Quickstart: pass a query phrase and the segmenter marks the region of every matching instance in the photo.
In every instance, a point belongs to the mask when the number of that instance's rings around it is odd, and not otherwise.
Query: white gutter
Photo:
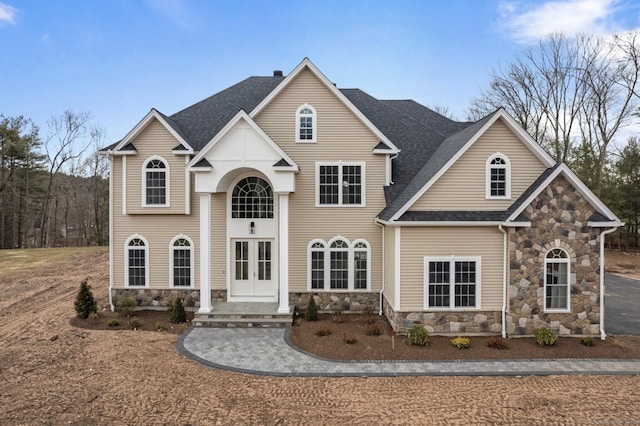
[[[606,334],[604,329],[605,309],[605,266],[604,245],[605,235],[614,232],[618,227],[603,231],[600,236],[600,326],[601,340],[605,340]]]
[[[110,308],[111,312],[115,311],[115,307],[113,303],[112,290],[114,287],[114,257],[113,234],[113,172],[114,168],[113,163],[114,157],[113,159],[112,151],[107,152],[107,157],[109,160],[109,168],[110,166],[109,175],[109,288],[108,295]]]
[[[508,260],[507,243],[507,231],[503,229],[502,224],[498,225],[498,229],[503,232],[504,237],[503,238],[503,301],[501,314],[502,316],[502,329],[501,331],[503,339],[507,337],[506,328],[506,318],[507,296],[507,264]]]
[[[381,254],[382,262],[381,269],[382,267],[382,276],[381,280],[382,286],[380,293],[379,310],[379,316],[383,316],[383,295],[385,288],[385,229],[383,224],[379,223],[377,219],[373,219],[375,224],[381,227],[382,245],[382,250]]]

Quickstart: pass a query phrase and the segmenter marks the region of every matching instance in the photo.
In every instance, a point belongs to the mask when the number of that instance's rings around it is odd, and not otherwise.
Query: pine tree
[[[312,294],[308,303],[307,308],[305,312],[305,320],[308,321],[317,321],[318,317],[318,312],[316,304],[313,296]]]
[[[75,309],[78,317],[83,319],[87,319],[91,313],[97,313],[97,303],[91,291],[91,289],[87,282],[87,278],[81,283],[79,291],[76,298],[75,305]]]
[[[180,297],[176,297],[172,303],[171,303],[169,311],[170,315],[170,323],[182,323],[186,322],[186,313],[182,301]]]

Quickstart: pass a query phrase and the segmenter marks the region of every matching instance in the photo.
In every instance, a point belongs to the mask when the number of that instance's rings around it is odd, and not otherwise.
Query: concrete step
[[[292,324],[292,317],[290,316],[283,315],[275,317],[260,317],[256,315],[253,315],[249,317],[240,317],[236,315],[231,316],[223,315],[212,316],[211,314],[208,315],[196,315],[192,321],[192,324],[197,327],[211,327],[230,328],[234,327],[239,328],[249,328],[253,327],[262,328],[282,328]]]

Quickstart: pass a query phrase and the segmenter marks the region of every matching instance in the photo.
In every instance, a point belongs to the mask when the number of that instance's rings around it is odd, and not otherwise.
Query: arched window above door
[[[238,182],[233,190],[232,197],[232,218],[247,219],[256,219],[273,218],[274,210],[273,203],[274,203],[272,187],[263,179],[258,177],[246,177]]]

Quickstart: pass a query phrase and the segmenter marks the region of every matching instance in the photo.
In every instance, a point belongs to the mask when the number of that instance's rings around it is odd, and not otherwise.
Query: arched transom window
[[[257,177],[248,177],[241,180],[235,187],[232,194],[232,218],[247,219],[252,219],[273,218],[274,211],[273,204],[273,192],[271,187],[264,179]]]
[[[349,241],[345,238],[339,236],[326,243],[320,239],[311,241],[308,247],[308,269],[309,289],[316,291],[340,291],[367,290],[370,286],[371,265],[369,261],[370,257],[370,247],[368,242],[364,240]]]
[[[145,190],[145,205],[150,206],[166,206],[169,204],[168,195],[168,168],[166,163],[160,158],[155,158],[147,161],[144,171],[144,177],[143,181]]]

